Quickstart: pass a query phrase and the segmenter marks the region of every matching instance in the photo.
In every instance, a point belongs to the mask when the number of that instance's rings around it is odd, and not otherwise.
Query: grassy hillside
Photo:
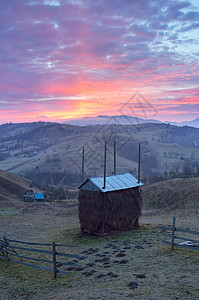
[[[24,193],[28,190],[30,185],[30,181],[24,178],[19,177],[13,174],[0,170],[0,201],[5,200],[21,200]]]
[[[0,275],[1,299],[30,299],[34,300],[41,299],[79,299],[83,300],[92,299],[127,299],[142,299],[146,300],[159,299],[172,300],[176,299],[189,300],[198,299],[198,265],[199,257],[198,252],[176,248],[171,252],[170,246],[161,243],[165,237],[157,227],[161,225],[166,226],[172,225],[172,212],[165,213],[165,208],[151,214],[143,214],[140,220],[140,228],[128,231],[117,231],[102,237],[81,235],[78,214],[78,206],[70,205],[66,202],[47,203],[26,203],[18,201],[11,203],[15,210],[11,210],[9,201],[2,203],[0,237],[6,236],[7,238],[21,241],[53,244],[53,240],[56,244],[75,245],[80,247],[55,247],[62,252],[81,255],[83,259],[78,262],[78,268],[71,268],[73,259],[59,256],[59,262],[70,263],[70,266],[58,264],[58,270],[68,271],[68,275],[58,274],[56,281],[51,273],[11,262],[8,268],[6,260],[0,259]],[[144,203],[155,207],[159,199],[160,207],[164,207],[170,193],[161,191],[167,186],[176,190],[175,200],[184,187],[183,193],[189,188],[197,193],[198,185],[197,180],[183,180],[179,179],[149,186],[143,187],[143,193],[146,197]],[[191,214],[184,216],[180,213],[176,219],[177,228],[194,230],[198,231],[198,215]],[[20,249],[16,249],[18,253],[24,256],[28,256],[51,261],[51,254],[33,252],[29,255]],[[52,268],[52,263],[35,262],[35,264],[45,267]],[[36,248],[51,251],[52,247],[37,247]],[[23,258],[23,262],[32,263],[32,261]],[[196,238],[189,235],[187,240]],[[193,194],[189,202],[194,200]],[[182,237],[187,237],[183,232]],[[35,245],[29,247],[35,249]],[[156,202],[152,203],[155,198]]]
[[[198,193],[199,189],[199,178],[177,178],[161,182],[142,187],[143,205],[144,209],[166,211],[180,212],[192,214],[199,214],[199,197]]]
[[[25,134],[29,132],[30,132],[36,128],[39,128],[47,125],[51,123],[48,122],[31,122],[27,123],[8,123],[0,125],[0,136],[1,140],[9,140],[13,138],[14,137]]]
[[[199,172],[199,129],[186,126],[182,127],[173,126],[168,124],[157,124],[119,125],[114,125],[76,126],[65,124],[39,122],[37,123],[9,124],[0,126],[0,169],[7,171],[33,179],[38,178],[41,183],[48,183],[52,181],[56,184],[62,183],[68,185],[77,186],[81,180],[82,147],[85,146],[85,172],[87,176],[99,176],[103,175],[103,170],[104,142],[107,141],[107,171],[110,175],[113,170],[113,145],[115,139],[117,144],[117,173],[131,172],[136,176],[137,172],[138,144],[141,143],[141,158],[142,178],[150,176],[167,174],[171,172],[177,173],[183,172],[185,167],[189,166],[195,173]],[[71,179],[65,175],[70,174]],[[52,177],[49,182],[49,176]]]

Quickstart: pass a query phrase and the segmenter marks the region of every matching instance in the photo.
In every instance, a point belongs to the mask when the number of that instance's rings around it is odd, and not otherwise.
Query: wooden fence
[[[7,266],[9,266],[10,261],[27,266],[46,271],[54,272],[54,280],[57,276],[57,273],[64,274],[68,274],[66,270],[57,269],[62,266],[73,265],[78,266],[77,263],[82,257],[76,254],[71,254],[58,251],[58,249],[62,248],[71,247],[78,247],[80,246],[65,245],[53,243],[41,243],[27,242],[9,239],[5,237],[0,239],[0,258],[7,260]],[[30,260],[34,262],[40,262],[40,263],[49,265],[52,267],[48,267],[41,265],[30,263],[25,262],[26,260]],[[43,257],[31,257],[29,253],[38,254]],[[45,248],[49,249],[40,249],[36,248],[37,246]],[[64,261],[71,257],[73,261]]]
[[[192,236],[194,236],[199,235],[199,232],[191,230],[186,229],[176,228],[176,219],[177,218],[173,217],[173,223],[172,227],[166,227],[162,226],[157,228],[161,230],[162,230],[163,234],[167,239],[162,241],[164,244],[171,245],[171,248],[172,252],[174,250],[174,246],[176,247],[193,250],[198,251],[199,251],[199,239],[197,240],[192,238]],[[176,240],[181,241],[185,241],[183,242],[177,243]],[[168,241],[168,238],[170,238],[170,241]],[[178,234],[178,235],[176,234],[177,232]]]

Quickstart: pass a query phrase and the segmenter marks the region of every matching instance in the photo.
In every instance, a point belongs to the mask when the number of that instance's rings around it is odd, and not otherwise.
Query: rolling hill
[[[107,171],[110,175],[113,170],[113,150],[114,140],[116,140],[117,148],[117,173],[131,172],[137,177],[138,144],[141,143],[141,172],[142,178],[173,173],[183,172],[187,166],[195,173],[199,172],[199,129],[187,126],[183,127],[179,127],[167,124],[152,123],[131,125],[120,125],[112,124],[89,126],[78,126],[66,124],[38,122],[39,123],[6,124],[0,126],[0,169],[20,175],[23,175],[30,179],[35,179],[42,183],[51,184],[64,184],[73,186],[77,186],[81,181],[82,146],[85,150],[85,176],[99,176],[103,175],[103,170],[104,142],[107,141]]]
[[[197,177],[195,178],[177,178],[168,180],[142,187],[143,208],[148,210],[152,210],[164,212],[174,212],[181,213],[189,215],[195,215],[199,214],[199,197],[198,193],[199,189],[199,178]]]
[[[11,173],[0,170],[0,201],[13,200],[21,200],[23,195],[29,188],[31,182],[28,180],[24,178],[22,178]]]

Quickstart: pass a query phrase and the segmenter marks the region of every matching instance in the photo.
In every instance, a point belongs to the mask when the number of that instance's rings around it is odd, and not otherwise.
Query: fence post
[[[56,255],[56,245],[54,241],[53,243],[53,260],[54,274],[54,279],[56,279],[57,275],[57,270]]]
[[[174,245],[175,233],[175,228],[176,230],[175,225],[175,221],[176,219],[174,215],[173,220],[172,234],[172,243],[171,248],[172,252],[174,249]]]
[[[6,250],[6,254],[7,262],[7,266],[9,266],[9,260],[7,248],[8,244],[5,236],[4,235],[4,239]]]

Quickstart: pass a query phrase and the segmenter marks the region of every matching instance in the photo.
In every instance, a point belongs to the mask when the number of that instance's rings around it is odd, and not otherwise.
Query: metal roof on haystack
[[[142,186],[143,184],[137,180],[134,176],[129,173],[123,173],[125,174],[120,174],[116,175],[106,176],[106,185],[104,189],[104,178],[103,176],[99,177],[93,177],[89,178],[83,183],[78,188],[82,190],[93,191],[110,192],[112,191],[123,190]]]

